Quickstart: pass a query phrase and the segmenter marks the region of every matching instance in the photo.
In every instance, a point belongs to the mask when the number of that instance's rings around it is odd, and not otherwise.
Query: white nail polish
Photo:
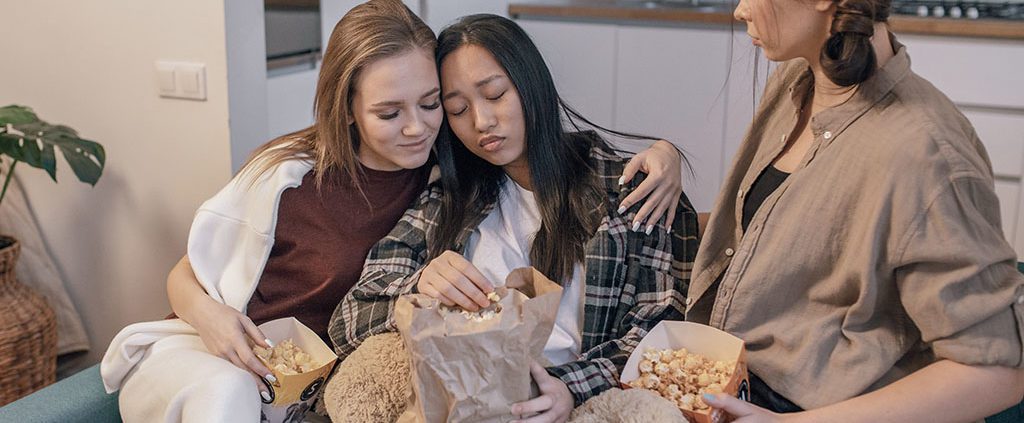
[[[264,401],[271,401],[271,398],[269,393],[265,391],[261,391],[260,394]]]
[[[621,206],[617,209],[617,213],[619,214],[623,214],[627,209],[625,206]]]
[[[651,234],[654,227],[654,225],[648,225],[645,231],[646,236]]]
[[[619,186],[624,185],[625,181],[625,177],[624,176],[620,176],[619,180],[618,181]]]
[[[264,340],[266,344],[272,348],[274,347],[274,343],[268,338]]]
[[[632,231],[637,232],[639,229],[641,225],[641,223],[636,221],[632,227]]]
[[[276,377],[271,374],[268,374],[263,377],[269,382],[272,383],[277,383],[277,381]]]

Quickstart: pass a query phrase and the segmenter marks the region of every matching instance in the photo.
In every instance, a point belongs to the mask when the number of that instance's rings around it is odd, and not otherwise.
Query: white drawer
[[[1024,42],[1017,40],[1002,40],[923,36],[899,36],[899,40],[906,45],[910,56],[913,70],[929,81],[959,104],[984,105],[1019,109],[1024,108],[1024,86],[1021,82],[1021,70],[1024,66]]]
[[[962,110],[973,125],[988,153],[995,175],[1005,177],[1014,177],[1018,178],[1024,175],[1024,113],[1020,114],[988,111],[968,110]]]

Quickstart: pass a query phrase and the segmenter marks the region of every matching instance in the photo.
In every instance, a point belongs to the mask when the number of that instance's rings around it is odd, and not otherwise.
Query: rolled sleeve
[[[937,190],[928,207],[920,213],[905,240],[896,274],[901,303],[919,330],[922,341],[930,345],[937,357],[969,365],[1024,367],[1024,278],[1016,268],[1016,254],[1004,239],[1000,226],[998,201],[990,183],[984,179],[967,177],[954,180]]]

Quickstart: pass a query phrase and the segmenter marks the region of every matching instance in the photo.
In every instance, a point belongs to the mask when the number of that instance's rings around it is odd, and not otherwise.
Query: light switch
[[[161,96],[174,95],[176,88],[175,75],[173,66],[169,66],[165,63],[157,62],[158,89]]]
[[[206,101],[205,64],[198,63],[163,61],[156,62],[158,78],[158,90],[161,97],[186,99]]]

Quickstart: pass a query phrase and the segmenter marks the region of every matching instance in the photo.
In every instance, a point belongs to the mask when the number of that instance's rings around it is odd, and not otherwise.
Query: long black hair
[[[464,45],[477,45],[489,51],[506,73],[519,94],[525,123],[525,144],[530,176],[541,215],[541,225],[532,242],[530,260],[533,266],[554,281],[561,283],[571,277],[574,265],[584,259],[585,247],[606,212],[604,208],[607,196],[595,170],[590,153],[591,148],[612,149],[600,136],[581,134],[577,121],[620,137],[635,139],[654,139],[649,137],[608,130],[592,123],[573,110],[558,96],[552,76],[539,51],[524,30],[511,20],[496,15],[478,14],[464,17],[441,32],[438,39],[437,62],[439,68],[447,56]],[[447,250],[460,248],[454,244],[467,224],[468,211],[478,213],[483,206],[497,202],[504,179],[504,170],[471,153],[457,138],[445,119],[435,145],[444,195],[436,235],[428,248],[431,259]],[[562,114],[577,133],[563,130]]]

